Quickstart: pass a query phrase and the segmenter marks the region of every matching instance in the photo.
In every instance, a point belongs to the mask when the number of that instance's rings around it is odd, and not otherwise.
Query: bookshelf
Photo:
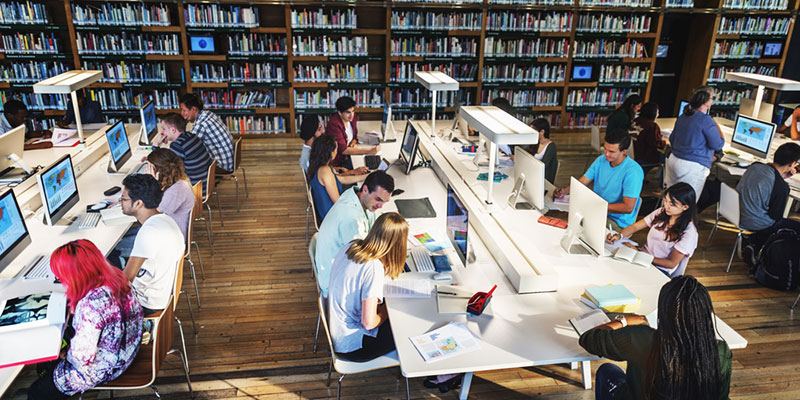
[[[30,88],[32,82],[75,68],[104,70],[104,79],[87,88],[111,118],[137,119],[136,108],[152,98],[159,114],[178,111],[178,97],[188,91],[200,95],[209,109],[219,114],[233,132],[255,137],[292,136],[302,117],[310,113],[331,115],[337,97],[346,94],[356,99],[360,119],[379,120],[385,104],[392,104],[394,118],[431,118],[431,94],[414,80],[414,70],[440,70],[459,81],[459,91],[442,93],[437,99],[436,118],[452,118],[456,99],[465,104],[487,104],[498,95],[510,100],[518,117],[527,123],[540,116],[551,121],[555,131],[586,129],[591,124],[604,125],[604,116],[632,92],[649,98],[664,14],[685,13],[691,16],[692,41],[678,90],[680,99],[701,83],[719,86],[721,93],[714,113],[732,111],[750,87],[724,81],[725,72],[738,71],[780,75],[800,0],[373,0],[325,1],[230,0],[213,2],[194,0],[101,1],[97,0],[0,1],[0,72],[6,79],[0,85],[0,100],[20,96],[46,128],[65,112],[67,99],[63,96],[34,94]],[[592,66],[594,76],[586,82],[572,76],[573,67]],[[216,51],[208,53],[190,51],[193,39],[213,43]],[[776,42],[782,45],[780,56],[760,57],[767,47],[774,49]]]

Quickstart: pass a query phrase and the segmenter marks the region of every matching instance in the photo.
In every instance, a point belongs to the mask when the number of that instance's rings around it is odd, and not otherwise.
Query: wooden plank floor
[[[325,384],[329,359],[324,336],[316,353],[312,352],[316,319],[316,292],[305,245],[305,194],[298,164],[300,141],[295,139],[249,140],[245,143],[243,165],[247,170],[250,198],[242,198],[242,210],[236,213],[233,181],[219,185],[225,226],[214,209],[215,254],[211,254],[202,225],[196,228],[207,279],[199,282],[202,309],[197,309],[188,271],[183,284],[194,306],[199,334],[194,337],[185,301],[176,313],[183,322],[194,390],[201,399],[313,399],[336,398],[335,380],[329,389]],[[724,271],[736,233],[729,230],[718,231],[708,249],[703,249],[714,211],[710,209],[703,213],[699,225],[701,246],[686,269],[711,289],[717,314],[749,341],[747,349],[734,351],[734,368],[731,395],[733,399],[800,399],[800,308],[797,316],[788,309],[796,295],[758,287],[746,273],[746,266],[736,258],[729,274]],[[530,398],[593,399],[593,392],[582,390],[579,373],[563,365],[476,373],[470,393],[472,399],[515,399]],[[405,384],[397,368],[344,378],[343,397],[348,399],[405,398]],[[581,175],[589,152],[588,135],[560,134],[553,138],[558,142],[562,165],[557,184],[565,185],[570,175]],[[165,399],[185,399],[189,397],[177,355],[167,358],[155,384]],[[409,381],[413,399],[456,399],[456,392],[444,394],[423,387],[419,378]],[[35,374],[27,368],[3,398],[22,399]],[[152,398],[149,388],[131,392],[116,392],[117,398]],[[83,398],[108,398],[108,392],[93,392]],[[180,344],[177,335],[173,347]],[[593,362],[595,370],[601,362]]]

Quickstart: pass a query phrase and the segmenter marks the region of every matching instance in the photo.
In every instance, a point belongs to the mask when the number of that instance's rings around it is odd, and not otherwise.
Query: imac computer
[[[384,109],[381,126],[381,136],[383,142],[396,142],[396,133],[392,121],[392,110],[391,106],[387,104]]]
[[[12,189],[8,189],[6,192],[0,195],[0,272],[4,270],[27,246],[31,244],[31,239],[19,206]]]
[[[606,223],[608,203],[592,190],[573,177],[570,178],[570,190],[568,228],[562,240],[562,247],[568,252],[572,252],[573,245],[580,245],[591,253],[598,256],[605,255]]]
[[[120,120],[111,126],[105,133],[109,150],[109,157],[108,173],[119,173],[122,167],[128,159],[130,159],[132,154],[130,146],[123,121]]]
[[[740,114],[737,117],[731,142],[732,147],[743,151],[760,158],[766,158],[769,151],[776,125],[770,122],[766,122],[745,116]]]
[[[468,249],[468,225],[469,213],[463,202],[451,187],[448,184],[447,199],[447,206],[446,229],[448,238],[455,249],[464,266],[467,267]]]
[[[79,200],[79,195],[71,157],[67,154],[51,165],[43,170],[37,176],[37,181],[42,200],[45,218],[45,223],[49,225],[55,225]]]
[[[0,135],[0,181],[5,182],[21,182],[24,177],[11,171],[16,167],[20,167],[30,175],[30,171],[22,165],[21,160],[23,156],[25,137],[25,125],[24,124]]]
[[[153,143],[154,140],[158,132],[158,122],[155,111],[155,106],[152,100],[146,103],[140,110],[142,129],[140,132],[139,141],[139,145],[147,145]]]
[[[678,116],[683,115],[683,112],[684,114],[686,108],[689,104],[687,101],[683,100],[682,99],[677,113]]]
[[[409,174],[413,168],[414,168],[418,151],[419,141],[418,134],[410,119],[407,123],[402,143],[400,154],[400,158],[406,166],[405,173]]]
[[[545,204],[545,167],[543,162],[537,159],[532,155],[521,147],[517,147],[514,162],[514,173],[515,181],[514,190],[511,195],[514,196],[512,208],[516,206],[516,200],[520,195],[527,200],[538,210],[544,214],[547,210]],[[508,204],[512,204],[511,198]]]

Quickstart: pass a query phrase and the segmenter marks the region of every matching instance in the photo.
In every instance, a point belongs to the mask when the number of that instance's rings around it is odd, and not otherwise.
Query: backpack
[[[754,277],[759,284],[774,289],[786,291],[793,290],[798,287],[800,271],[800,234],[791,229],[780,229],[769,236],[759,253],[756,261]]]

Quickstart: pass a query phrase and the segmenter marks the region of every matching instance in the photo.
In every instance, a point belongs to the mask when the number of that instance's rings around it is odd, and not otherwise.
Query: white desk
[[[467,397],[473,371],[479,371],[560,363],[581,362],[584,387],[591,388],[589,361],[599,358],[586,352],[578,345],[577,336],[567,319],[588,312],[588,307],[579,302],[579,297],[586,287],[611,283],[624,284],[642,299],[637,311],[655,321],[658,292],[669,279],[654,267],[644,268],[612,260],[585,256],[568,255],[561,249],[559,241],[563,230],[537,223],[539,212],[531,210],[512,210],[503,207],[492,214],[513,239],[516,247],[522,249],[533,265],[548,264],[558,273],[558,289],[554,292],[518,295],[493,258],[503,255],[488,252],[470,223],[469,240],[476,253],[476,262],[464,268],[451,248],[447,253],[453,266],[454,281],[476,291],[486,291],[495,283],[498,288],[487,311],[480,317],[443,314],[438,313],[435,297],[420,299],[386,299],[403,376],[416,377],[449,373],[466,373],[460,395],[462,399]],[[456,169],[468,170],[466,158],[461,160],[460,165],[452,162],[451,148],[460,145],[436,140],[435,144],[425,135],[420,135],[422,150],[430,155],[435,169],[417,169],[407,176],[394,166],[390,171],[398,187],[406,191],[399,198],[429,197],[437,213],[437,218],[409,220],[413,229],[444,230],[446,197],[443,179],[457,186],[460,180],[472,188],[471,192],[461,195],[479,199],[486,188],[486,182],[478,183],[472,175],[459,173]],[[476,352],[426,364],[408,339],[441,326],[451,321],[466,321],[471,330],[482,339],[481,349]],[[731,348],[744,348],[748,342],[717,318],[719,331]],[[514,180],[509,178],[497,185],[494,202],[505,205],[504,197],[510,192]],[[399,145],[386,144],[382,148],[385,158],[392,160]],[[417,277],[422,273],[403,274],[401,279]],[[385,211],[394,211],[394,203],[385,206]],[[513,176],[510,170],[503,170],[506,174]],[[470,209],[470,221],[475,210]]]

